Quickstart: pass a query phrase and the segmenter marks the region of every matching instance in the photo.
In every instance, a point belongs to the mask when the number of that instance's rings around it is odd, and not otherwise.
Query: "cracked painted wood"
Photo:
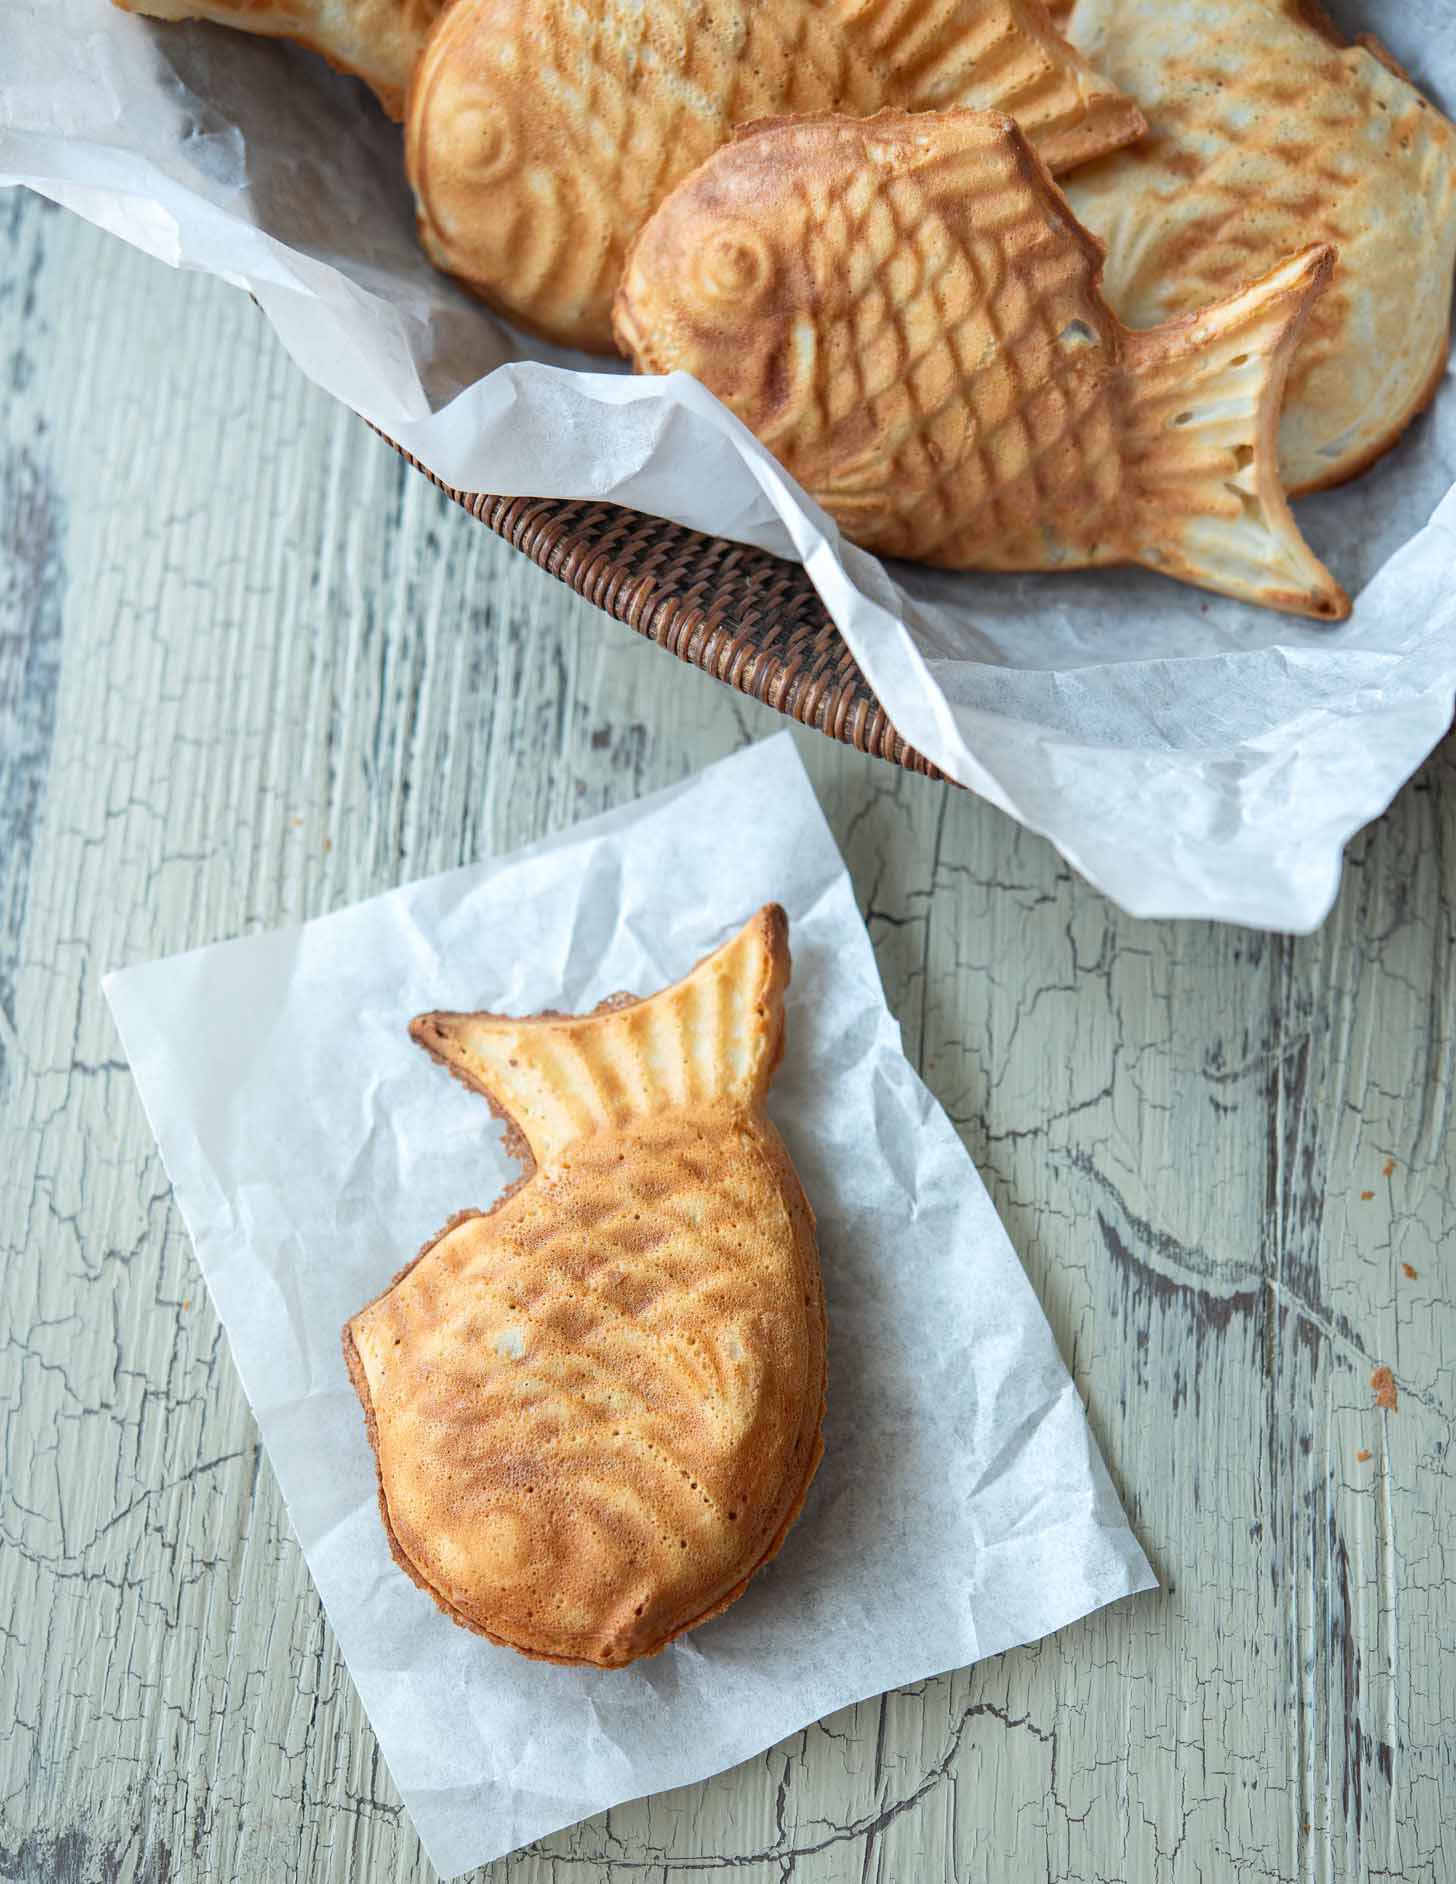
[[[408,877],[508,848],[677,777],[775,727],[774,718],[594,613],[446,503],[359,424],[306,386],[242,295],[156,265],[23,194],[0,202],[0,730],[0,1237],[0,1878],[32,1884],[167,1884],[184,1879],[425,1880],[427,1868],[323,1620],[174,1209],[99,992],[105,968],[330,909]],[[798,741],[850,863],[908,1045],[973,1152],[1034,1278],[1164,1589],[1016,1654],[849,1710],[709,1783],[612,1811],[491,1869],[510,1884],[652,1884],[727,1869],[757,1884],[959,1884],[1035,1875],[1059,1883],[1456,1876],[1456,1499],[1452,1499],[1456,746],[1450,741],[1354,850],[1338,910],[1310,941],[1125,918],[1072,877],[1047,846],[981,804],[805,734]],[[1389,1366],[1397,1403],[1383,1410],[1371,1375]]]

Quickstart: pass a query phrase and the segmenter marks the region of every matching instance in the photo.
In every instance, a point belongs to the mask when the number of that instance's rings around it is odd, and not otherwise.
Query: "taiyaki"
[[[1279,437],[1282,480],[1294,495],[1339,483],[1370,466],[1433,397],[1446,366],[1456,265],[1456,128],[1421,94],[1376,40],[1347,44],[1311,0],[1207,0],[1195,7],[1172,7],[1167,0],[1077,0],[1069,30],[1081,48],[1145,106],[1152,132],[1139,146],[1080,173],[1066,188],[1074,210],[1109,246],[1104,292],[1121,317],[1139,326],[1193,310],[1310,241],[1327,240],[1339,249],[1333,281],[1314,308],[1291,366]]]
[[[535,1659],[619,1668],[723,1610],[784,1543],[821,1457],[827,1333],[812,1211],[763,1102],[782,1049],[789,959],[785,913],[770,904],[683,979],[648,1000],[620,997],[586,1018],[430,1012],[413,1021],[411,1034],[502,1114],[528,1173],[489,1210],[460,1214],[344,1330],[345,1353],[376,1455],[381,1513],[395,1560],[457,1622]]]
[[[1285,368],[1302,319],[1333,264],[1328,246],[1310,247],[1223,303],[1141,334],[1122,327],[1099,293],[1102,246],[1079,225],[1027,138],[1004,114],[956,111],[855,120],[819,118],[752,127],[709,160],[659,207],[631,248],[615,312],[619,341],[643,372],[690,371],[742,418],[853,540],[876,552],[956,568],[1031,570],[1135,562],[1243,599],[1331,620],[1348,613],[1348,599],[1301,538],[1278,483],[1274,438]]]
[[[292,39],[322,54],[333,66],[367,81],[390,116],[400,119],[410,75],[429,29],[447,0],[114,0],[125,10],[164,20],[205,20],[260,35]]]
[[[926,109],[954,103],[1012,110],[1054,170],[1089,160],[1139,136],[1144,123],[1135,105],[1103,82],[1052,27],[1041,0],[714,0],[652,0],[456,0],[431,35],[417,69],[406,112],[407,169],[417,197],[420,238],[431,257],[518,323],[566,346],[611,351],[610,311],[626,247],[657,202],[747,119],[829,109],[862,116],[888,105]]]

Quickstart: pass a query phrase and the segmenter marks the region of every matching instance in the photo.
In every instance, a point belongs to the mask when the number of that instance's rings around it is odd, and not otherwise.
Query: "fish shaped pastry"
[[[1079,45],[1146,107],[1152,132],[1141,144],[1078,175],[1066,188],[1074,211],[1109,247],[1104,290],[1120,316],[1144,326],[1193,310],[1310,241],[1327,240],[1339,249],[1333,281],[1312,312],[1290,369],[1279,439],[1283,482],[1295,494],[1336,484],[1359,473],[1390,447],[1433,396],[1446,368],[1456,263],[1456,128],[1421,94],[1377,41],[1348,44],[1310,0],[1205,0],[1196,7],[1173,7],[1165,0],[1077,0],[1069,29]]]
[[[1135,562],[1243,599],[1330,620],[1348,613],[1348,599],[1300,537],[1277,480],[1275,434],[1284,374],[1302,320],[1331,268],[1332,250],[1315,246],[1202,313],[1140,334],[1122,327],[1099,293],[1102,246],[1080,226],[1023,132],[1002,114],[953,111],[852,120],[821,118],[750,127],[662,203],[631,249],[616,310],[618,338],[641,372],[690,371],[739,415],[853,540],[877,552],[955,568],[1031,570]]]
[[[679,982],[646,1001],[621,997],[586,1018],[431,1012],[412,1023],[412,1035],[502,1113],[529,1173],[488,1211],[460,1215],[344,1331],[344,1348],[376,1457],[381,1513],[395,1560],[457,1622],[536,1659],[618,1668],[723,1610],[782,1545],[820,1460],[825,1390],[825,1316],[812,1213],[763,1101],[782,1050],[789,961],[785,913],[771,904]]]
[[[255,34],[292,39],[322,54],[333,66],[367,81],[390,116],[400,119],[410,75],[428,32],[446,0],[114,0],[124,10],[163,20],[206,20]]]
[[[745,121],[790,112],[836,111],[863,116],[889,104],[917,110],[951,104],[992,106],[1014,112],[1053,169],[1062,170],[1128,143],[1144,129],[1138,108],[1104,82],[1052,27],[1041,0],[714,0],[465,0],[456,0],[433,31],[416,71],[406,115],[406,165],[416,194],[420,237],[432,259],[518,323],[566,346],[611,351],[610,311],[626,247],[657,202]]]

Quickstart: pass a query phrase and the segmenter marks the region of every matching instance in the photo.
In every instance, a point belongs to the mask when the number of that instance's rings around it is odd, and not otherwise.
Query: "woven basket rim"
[[[498,496],[459,490],[440,478],[385,432],[379,432],[398,453],[446,496],[592,604],[683,660],[799,723],[919,775],[941,780],[945,775],[897,733],[801,565],[619,505],[593,501]]]

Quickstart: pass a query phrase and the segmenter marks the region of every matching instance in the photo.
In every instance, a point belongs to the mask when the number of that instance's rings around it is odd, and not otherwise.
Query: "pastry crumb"
[[[1401,1266],[1402,1272],[1407,1279],[1413,1280],[1418,1279],[1418,1270],[1408,1262],[1402,1262]]]
[[[1373,1190],[1365,1190],[1360,1193],[1360,1201],[1368,1201],[1372,1200],[1375,1194]]]
[[[1392,1157],[1388,1157],[1383,1165],[1381,1173],[1382,1177],[1388,1179],[1394,1174],[1396,1167],[1396,1160]]]
[[[1383,1364],[1375,1368],[1370,1378],[1370,1385],[1375,1395],[1376,1404],[1380,1409],[1394,1412],[1398,1411],[1398,1392],[1396,1383],[1390,1367]]]
[[[1357,1462],[1362,1464],[1368,1462],[1373,1456],[1371,1451],[1367,1449],[1362,1449],[1357,1451],[1355,1457]]]

